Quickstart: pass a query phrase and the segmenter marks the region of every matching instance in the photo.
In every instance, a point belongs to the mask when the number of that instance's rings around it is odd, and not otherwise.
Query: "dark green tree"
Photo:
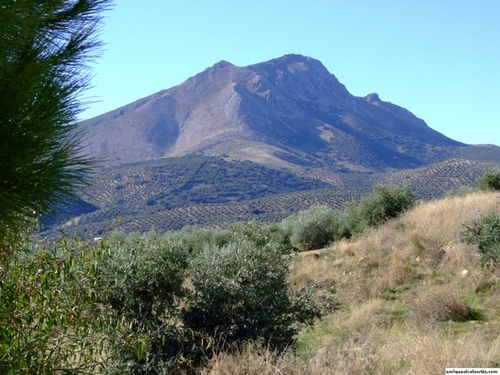
[[[464,224],[465,228],[460,234],[462,242],[477,245],[480,253],[481,253],[481,261],[483,264],[492,263],[497,265],[500,264],[500,214],[494,212],[476,219],[470,224]]]
[[[153,231],[145,234],[132,234],[122,238],[117,234],[105,245],[107,252],[97,266],[99,290],[103,291],[100,296],[105,304],[111,306],[127,329],[117,338],[117,344],[112,349],[108,372],[112,374],[121,374],[125,373],[144,374],[169,373],[176,365],[176,359],[184,344],[183,336],[179,326],[180,318],[179,305],[188,291],[183,285],[187,272],[187,252],[183,249],[182,242],[173,236],[159,234]]]
[[[399,216],[403,212],[412,208],[416,203],[415,194],[407,187],[383,187],[375,186],[371,194],[363,196],[358,207],[359,214],[368,226],[377,226],[392,218]]]
[[[0,374],[13,374],[92,373],[106,365],[108,348],[112,346],[113,339],[106,334],[108,325],[119,331],[119,325],[113,318],[113,311],[101,304],[97,298],[95,264],[101,250],[87,244],[78,243],[34,246],[20,240],[32,230],[41,214],[49,212],[75,194],[77,188],[85,182],[93,164],[82,152],[80,135],[75,124],[82,107],[80,96],[89,83],[88,63],[95,57],[96,49],[101,44],[96,38],[102,13],[111,3],[107,0],[0,0]]]
[[[289,252],[276,243],[270,243],[260,247],[251,241],[242,240],[230,243],[224,247],[208,246],[191,262],[190,275],[193,291],[189,298],[190,302],[184,313],[184,325],[187,329],[212,338],[216,343],[203,351],[203,355],[210,356],[212,350],[231,350],[233,344],[249,340],[261,340],[264,347],[280,351],[292,346],[294,337],[300,328],[312,325],[321,315],[320,307],[309,290],[303,293],[291,291],[288,284],[289,264],[285,255]],[[203,345],[196,343],[197,347],[201,350]]]
[[[334,210],[326,206],[313,206],[306,210],[283,220],[281,225],[285,232],[289,235],[292,246],[300,251],[304,251],[323,248],[330,243],[342,237],[340,230],[342,215],[340,211]]]
[[[486,191],[500,191],[500,171],[492,169],[485,173],[478,181],[478,186],[481,190]]]
[[[109,6],[109,0],[46,0],[40,1],[18,0],[0,0],[0,247],[4,260],[21,233],[26,232],[35,219],[42,213],[50,211],[74,192],[85,180],[86,173],[90,171],[91,161],[82,154],[81,136],[74,124],[83,107],[80,99],[82,91],[88,87],[90,78],[88,64],[96,55],[100,42],[95,38],[100,26],[101,12]]]

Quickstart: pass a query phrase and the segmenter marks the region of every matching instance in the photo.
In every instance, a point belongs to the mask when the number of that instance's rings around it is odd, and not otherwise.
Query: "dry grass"
[[[461,322],[461,321],[474,320],[479,315],[457,295],[457,291],[449,285],[443,286],[435,286],[420,293],[413,303],[411,316],[417,324],[430,324],[438,322],[452,321]]]
[[[476,247],[459,242],[459,234],[465,222],[470,222],[478,216],[496,210],[496,193],[480,193],[467,196],[423,203],[400,218],[370,232],[355,242],[342,241],[337,243],[331,248],[324,250],[319,259],[308,258],[293,265],[293,281],[296,285],[313,283],[320,279],[335,279],[339,301],[348,304],[374,298],[384,298],[388,292],[400,289],[404,286],[410,286],[437,273],[441,276],[459,275],[478,259],[479,255]]]
[[[280,356],[247,348],[236,355],[222,354],[211,361],[210,366],[202,373],[207,375],[232,374],[430,374],[443,373],[446,367],[500,367],[500,270],[485,269],[479,265],[477,248],[460,243],[459,235],[464,223],[496,210],[497,193],[480,193],[467,196],[423,203],[400,218],[370,232],[356,241],[342,241],[316,255],[300,256],[292,265],[291,287],[299,289],[305,286],[314,286],[318,293],[331,293],[341,304],[341,309],[325,316],[312,330],[304,332],[298,337],[299,351]]]
[[[419,205],[414,209],[406,214],[401,218],[401,222],[404,226],[405,230],[416,235],[424,235],[427,241],[438,249],[450,242],[456,241],[456,236],[461,229],[463,222],[469,222],[479,216],[494,211],[496,208],[498,193],[490,192],[492,193],[476,193],[465,196],[438,200]]]
[[[297,357],[290,355],[277,355],[269,351],[260,354],[256,349],[247,348],[235,355],[221,354],[213,358],[206,369],[202,370],[201,375],[266,375],[277,374],[298,375],[307,374],[307,365]]]
[[[322,347],[305,358],[290,354],[278,357],[269,352],[259,353],[254,350],[246,350],[236,355],[221,355],[213,359],[208,368],[203,371],[202,375],[284,375],[369,374],[379,375],[402,374],[441,374],[448,367],[500,367],[500,338],[485,342],[481,336],[469,333],[456,338],[435,330],[424,332],[409,329],[404,332],[394,330],[384,331],[375,329],[365,335],[355,335],[341,343]]]

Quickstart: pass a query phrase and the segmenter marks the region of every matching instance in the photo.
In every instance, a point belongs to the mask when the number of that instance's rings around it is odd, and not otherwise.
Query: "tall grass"
[[[232,355],[221,354],[213,358],[203,373],[207,375],[232,374],[430,374],[443,373],[446,367],[500,367],[500,270],[481,266],[477,247],[459,242],[459,236],[464,224],[497,209],[497,192],[473,194],[422,203],[400,217],[366,233],[356,241],[341,241],[319,252],[299,254],[292,267],[290,287],[298,289],[308,286],[316,288],[316,293],[333,296],[340,302],[340,308],[328,314],[310,330],[301,332],[297,338],[298,350],[278,356],[269,351],[259,351],[249,346]]]

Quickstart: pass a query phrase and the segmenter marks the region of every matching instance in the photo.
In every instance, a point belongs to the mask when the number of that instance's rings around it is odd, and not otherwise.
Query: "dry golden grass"
[[[307,374],[307,365],[297,357],[292,355],[276,355],[269,351],[261,353],[252,348],[246,348],[237,354],[229,355],[224,353],[217,356],[210,361],[209,366],[201,371],[201,375],[266,375],[277,374],[298,375]]]
[[[293,375],[360,374],[386,375],[395,374],[442,374],[447,367],[489,367],[494,368],[500,366],[500,337],[487,342],[472,332],[456,337],[434,330],[423,332],[408,328],[405,332],[394,330],[385,330],[375,329],[364,335],[355,335],[340,343],[323,347],[312,353],[306,358],[291,354],[276,356],[269,352],[259,353],[253,350],[247,350],[235,355],[222,354],[212,360],[207,369],[203,370],[202,375]]]
[[[464,197],[452,198],[422,203],[398,219],[371,231],[357,241],[340,241],[331,248],[324,250],[319,259],[307,258],[293,265],[293,280],[295,284],[310,284],[320,279],[335,279],[339,301],[347,303],[383,297],[387,292],[432,276],[438,270],[440,275],[459,275],[479,258],[476,247],[460,243],[459,236],[465,222],[470,222],[478,216],[495,210],[497,201],[496,193],[477,193]]]
[[[303,332],[298,338],[299,353],[277,356],[269,352],[261,353],[247,348],[237,355],[222,354],[212,360],[203,374],[374,374],[440,374],[447,367],[500,367],[500,269],[484,269],[479,263],[478,248],[459,242],[459,234],[463,229],[463,224],[497,209],[497,193],[478,193],[467,196],[422,203],[399,218],[371,231],[355,241],[341,241],[322,251],[320,255],[299,256],[292,264],[291,287],[297,289],[313,285],[318,293],[333,293],[342,306],[339,310],[327,315],[311,330]]]
[[[458,321],[456,322],[471,320],[475,318],[473,309],[465,303],[452,286],[447,284],[443,286],[434,286],[429,289],[419,293],[418,297],[412,302],[412,309],[411,316],[417,324],[430,324],[438,322],[453,321]]]

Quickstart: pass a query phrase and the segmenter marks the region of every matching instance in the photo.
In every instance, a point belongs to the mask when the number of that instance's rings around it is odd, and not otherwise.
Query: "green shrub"
[[[99,286],[102,293],[102,302],[111,306],[128,328],[118,340],[119,344],[113,348],[113,360],[108,371],[112,373],[149,373],[148,369],[162,369],[166,371],[172,369],[176,364],[175,358],[182,349],[185,340],[178,327],[179,319],[179,304],[186,293],[183,284],[186,277],[187,264],[187,254],[176,239],[168,236],[162,236],[155,232],[144,234],[132,234],[122,238],[115,238],[102,245],[106,248],[106,254],[98,266],[99,276]]]
[[[416,204],[415,194],[407,187],[384,187],[374,186],[372,193],[363,196],[358,206],[353,203],[347,203],[343,213],[340,217],[339,225],[337,231],[339,237],[351,238],[364,232],[368,227],[381,225],[388,220],[396,217]]]
[[[407,187],[388,187],[384,188],[376,186],[371,194],[365,195],[361,200],[358,208],[360,217],[365,221],[368,226],[376,226],[381,224],[388,220],[388,219],[397,217],[398,215],[414,206],[416,202],[415,194]]]
[[[288,281],[289,266],[282,249],[272,244],[257,247],[252,241],[238,241],[221,248],[213,246],[207,246],[198,258],[194,259],[190,267],[190,275],[194,290],[190,298],[189,306],[184,313],[184,323],[186,328],[210,337],[216,341],[215,349],[228,350],[235,343],[247,340],[261,340],[263,345],[277,350],[281,350],[292,344],[294,336],[302,325],[311,325],[320,314],[319,308],[315,303],[311,294],[305,293],[301,294],[289,292]]]
[[[231,225],[226,229],[212,229],[200,228],[195,226],[185,227],[180,231],[174,232],[169,232],[165,235],[180,242],[180,246],[188,253],[190,258],[194,258],[207,246],[223,247],[232,242],[241,241],[249,241],[255,244],[255,246],[265,246],[266,244],[273,243],[285,249],[291,249],[290,243],[282,228],[276,224],[264,224],[253,221],[248,223],[236,223]]]
[[[312,206],[307,210],[291,216],[285,219],[281,222],[281,226],[289,241],[292,246],[300,251],[304,251],[322,248],[342,236],[342,212],[334,210],[326,206]]]
[[[358,207],[353,203],[347,203],[343,212],[324,206],[312,206],[307,210],[286,218],[280,224],[285,236],[294,248],[300,251],[322,248],[334,241],[343,238],[349,238],[362,233],[368,226],[377,226],[411,208],[416,204],[415,194],[408,187],[374,187],[373,192],[362,197]]]
[[[112,311],[101,304],[95,286],[97,279],[95,264],[99,259],[101,250],[89,244],[76,242],[63,242],[55,244],[28,245],[23,253],[17,254],[10,264],[0,267],[0,374],[44,374],[67,373],[92,374],[105,368],[107,359],[100,355],[112,345],[115,334],[109,335],[110,329],[119,330],[119,321],[115,320]]]
[[[366,220],[362,217],[358,206],[354,203],[350,202],[345,205],[344,211],[340,223],[339,232],[343,238],[350,238],[361,233],[366,229],[368,225]]]
[[[111,306],[128,329],[119,333],[112,355],[113,360],[108,369],[109,374],[129,373],[140,374],[169,372],[180,369],[187,370],[199,367],[212,355],[220,350],[230,350],[243,341],[252,340],[275,350],[282,350],[293,344],[293,338],[301,327],[310,325],[321,315],[321,306],[311,291],[291,292],[288,283],[289,268],[288,255],[292,250],[290,242],[283,228],[278,225],[268,225],[253,222],[246,224],[234,224],[225,230],[192,228],[160,235],[154,231],[146,234],[116,235],[102,244],[106,254],[98,266],[102,302]]]
[[[117,237],[103,244],[106,254],[98,266],[100,279],[99,288],[104,293],[102,302],[111,305],[128,328],[117,340],[108,372],[145,374],[166,372],[200,366],[213,352],[214,348],[227,349],[234,343],[246,340],[259,340],[267,346],[280,349],[291,343],[300,326],[311,324],[320,313],[310,293],[297,294],[289,292],[287,280],[289,270],[286,256],[292,249],[284,244],[282,230],[275,226],[252,223],[233,225],[225,230],[206,231],[197,229],[161,235],[154,232]],[[203,249],[198,253],[194,244],[195,239],[202,239]],[[184,288],[186,280],[191,287]]]
[[[257,247],[264,247],[272,244],[284,252],[291,252],[291,245],[288,237],[281,227],[275,224],[263,224],[253,221],[245,224],[239,223],[231,225],[227,230],[229,241],[228,243],[245,241],[253,243]],[[214,243],[215,246],[222,247],[221,244]]]
[[[496,170],[490,170],[484,174],[478,181],[478,186],[481,190],[486,191],[492,190],[499,191],[500,189],[500,171]]]
[[[122,240],[111,241],[108,245],[106,254],[99,265],[101,288],[107,292],[106,301],[116,310],[133,318],[143,321],[160,317],[165,311],[175,309],[175,298],[184,295],[182,284],[186,276],[187,256],[184,250],[179,247],[179,243],[171,241],[168,237],[162,236],[155,232],[150,232],[145,234],[130,234]]]
[[[183,227],[182,231],[170,232],[167,234],[178,239],[181,243],[183,248],[186,250],[190,257],[195,257],[201,252],[206,244],[214,244],[218,246],[223,246],[230,242],[230,234],[227,230],[217,229],[211,229],[201,228],[194,226]]]
[[[477,245],[479,250],[481,253],[481,262],[484,264],[489,262],[500,263],[500,215],[497,213],[490,213],[490,214],[475,220],[469,225],[465,225],[466,229],[461,232],[461,240],[467,243]]]

